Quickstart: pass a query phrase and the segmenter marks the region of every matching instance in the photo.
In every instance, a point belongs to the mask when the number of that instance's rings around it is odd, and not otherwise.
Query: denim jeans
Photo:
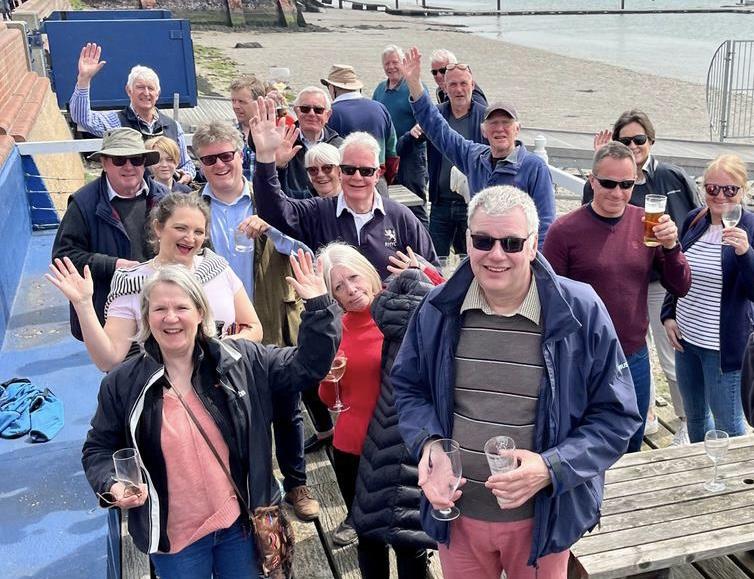
[[[745,434],[746,430],[741,399],[741,371],[721,372],[719,351],[702,348],[682,341],[684,352],[676,352],[676,371],[678,383],[683,399],[686,412],[689,437],[692,443],[703,441],[706,432],[715,428],[727,432],[731,437]]]
[[[276,455],[281,472],[284,478],[283,484],[286,492],[298,486],[306,485],[307,481],[304,453],[304,434],[303,417],[300,407],[301,393],[282,393],[273,395],[273,429]]]
[[[260,577],[256,562],[254,538],[251,532],[244,529],[239,520],[230,527],[211,533],[205,537],[194,542],[175,554],[150,554],[151,560],[160,579],[229,579],[256,579]]]
[[[638,408],[641,415],[641,425],[637,431],[630,439],[628,448],[628,452],[635,452],[640,450],[643,439],[645,424],[648,412],[650,400],[651,373],[648,348],[645,346],[635,353],[627,356],[627,360],[630,372],[634,385]]]
[[[431,208],[429,232],[438,257],[445,257],[449,255],[451,244],[457,254],[466,254],[467,204],[463,201],[450,201],[442,202],[437,201]]]

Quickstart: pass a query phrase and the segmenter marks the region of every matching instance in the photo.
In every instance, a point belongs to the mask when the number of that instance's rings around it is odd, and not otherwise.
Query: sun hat
[[[149,150],[145,148],[141,133],[133,129],[125,127],[118,127],[106,131],[103,137],[102,148],[88,157],[91,160],[98,160],[102,155],[110,157],[136,157],[142,155],[146,157],[145,165],[148,166],[158,163],[160,159],[160,155],[159,151]]]
[[[327,77],[321,79],[321,83],[326,86],[330,85],[347,90],[357,90],[363,88],[363,84],[360,80],[353,67],[349,65],[334,64],[332,65]]]

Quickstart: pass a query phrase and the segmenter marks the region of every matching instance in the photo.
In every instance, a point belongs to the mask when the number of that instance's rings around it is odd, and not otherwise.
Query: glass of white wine
[[[335,401],[333,405],[329,407],[329,410],[334,413],[341,413],[350,409],[350,407],[342,402],[340,395],[340,388],[339,383],[346,370],[347,363],[347,359],[341,350],[339,351],[334,359],[330,370],[325,378],[325,381],[332,382],[334,383],[335,391]]]
[[[742,213],[742,205],[739,203],[725,203],[722,207],[722,213],[721,217],[724,227],[727,228],[735,227],[741,219]]]
[[[714,472],[712,480],[706,483],[703,487],[710,492],[719,492],[726,488],[724,482],[718,480],[718,463],[724,459],[727,453],[729,445],[729,437],[726,432],[719,430],[710,430],[705,434],[704,445],[707,456],[714,462]]]

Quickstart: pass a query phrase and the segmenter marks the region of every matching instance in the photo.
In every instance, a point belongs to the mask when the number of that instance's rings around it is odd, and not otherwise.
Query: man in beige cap
[[[61,221],[53,247],[52,259],[69,258],[83,276],[84,266],[89,266],[94,284],[93,304],[100,322],[104,325],[104,308],[112,276],[116,269],[135,265],[154,256],[154,252],[148,240],[149,214],[152,208],[168,191],[149,176],[145,176],[145,167],[159,162],[159,152],[145,149],[141,134],[132,128],[114,128],[105,133],[101,149],[90,156],[91,160],[100,160],[104,172],[99,178],[89,183],[70,196],[67,209]],[[71,307],[70,322],[72,335],[83,341],[79,321]]]
[[[365,132],[373,136],[381,147],[379,160],[386,183],[377,188],[382,195],[388,194],[385,184],[390,184],[397,173],[399,161],[396,150],[397,141],[396,132],[389,113],[383,104],[363,96],[361,92],[363,85],[352,66],[347,65],[333,64],[327,77],[321,79],[322,84],[328,88],[332,100],[332,113],[327,124],[343,138],[354,132]]]

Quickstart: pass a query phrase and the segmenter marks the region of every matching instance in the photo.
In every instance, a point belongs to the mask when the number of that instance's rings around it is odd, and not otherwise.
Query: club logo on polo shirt
[[[385,228],[384,232],[385,238],[385,246],[388,247],[395,248],[397,245],[397,236],[394,228]]]

